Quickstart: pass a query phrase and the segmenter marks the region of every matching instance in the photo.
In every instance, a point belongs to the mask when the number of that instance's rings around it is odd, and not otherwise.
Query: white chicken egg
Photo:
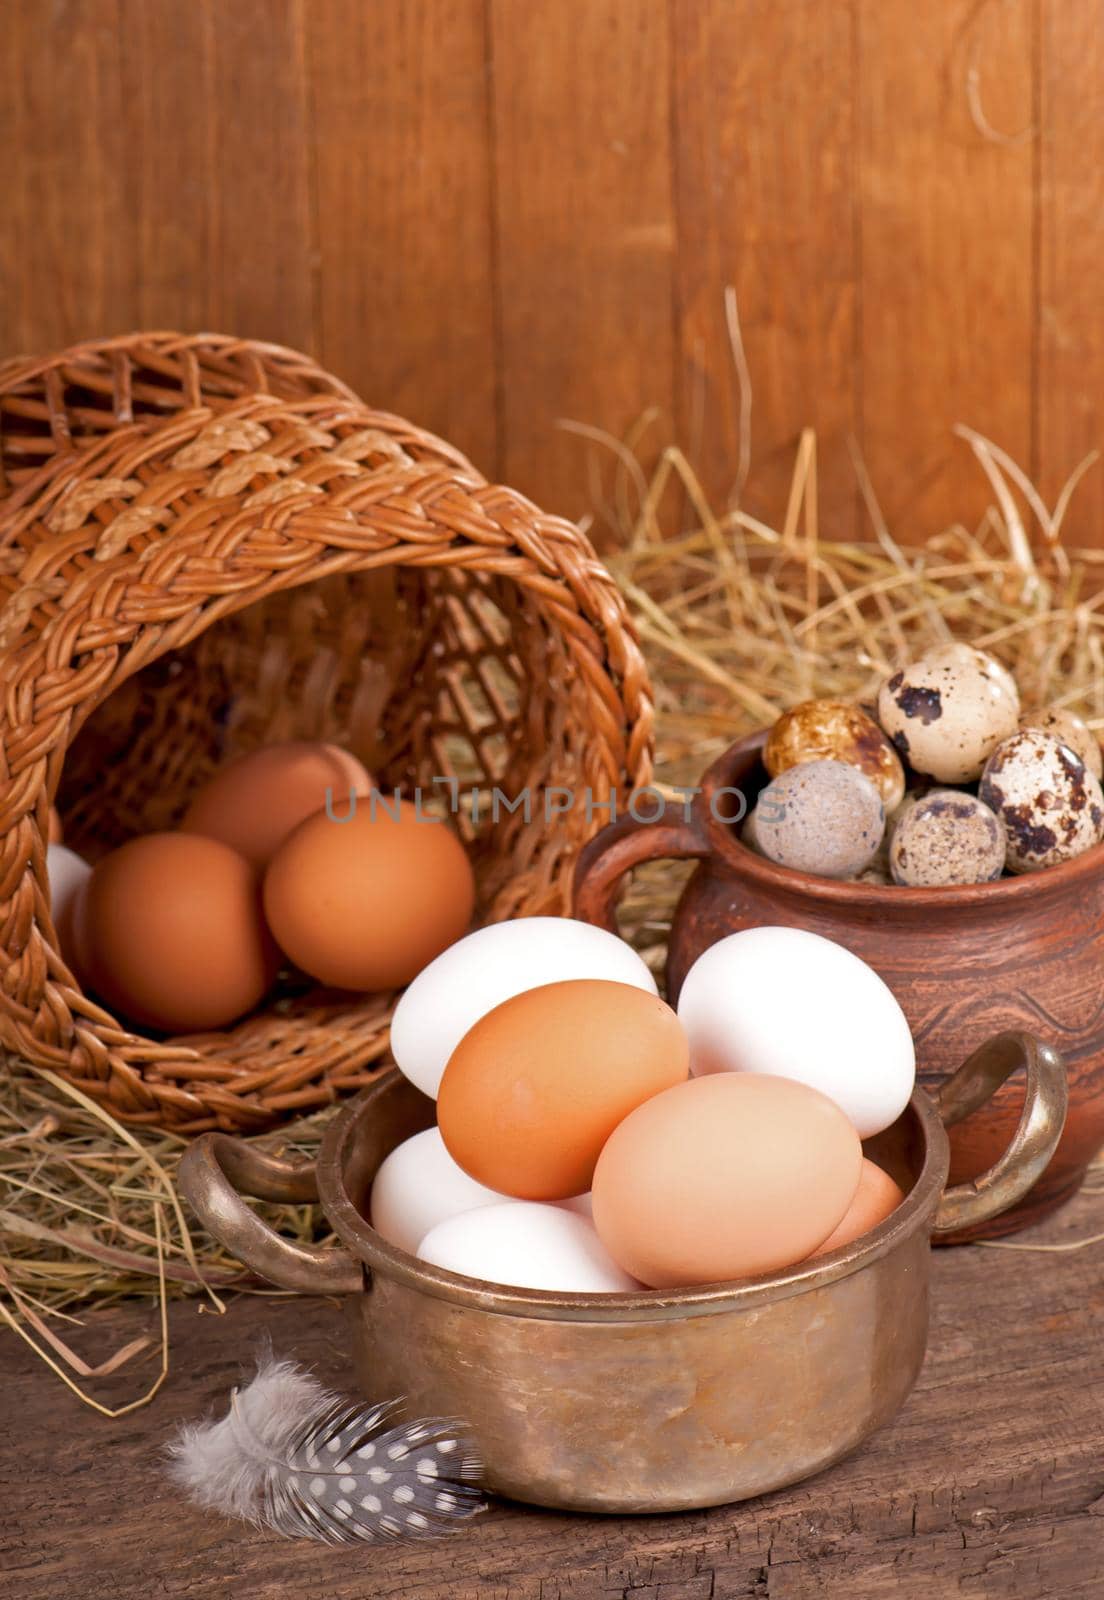
[[[445,1065],[461,1038],[487,1013],[506,1000],[530,989],[568,980],[597,979],[628,984],[655,995],[657,983],[645,963],[628,944],[606,930],[570,918],[532,917],[489,925],[459,940],[429,964],[409,985],[396,1007],[391,1028],[391,1049],[400,1071],[427,1095],[436,1097]]]
[[[434,1127],[410,1137],[391,1152],[378,1169],[371,1191],[370,1224],[389,1242],[413,1254],[424,1237],[441,1222],[470,1210],[496,1203],[509,1203],[509,1198],[477,1182],[466,1174],[447,1152],[438,1129]]]
[[[466,1212],[437,1224],[420,1244],[418,1258],[455,1273],[501,1285],[562,1293],[606,1293],[631,1291],[641,1286],[611,1259],[589,1218],[558,1206],[536,1202],[513,1201]]]
[[[818,935],[799,929],[770,926],[744,930],[726,937],[707,949],[691,967],[679,996],[677,1014],[689,1038],[692,1076],[735,1070],[795,1079],[823,1092],[843,1110],[863,1139],[889,1126],[906,1107],[915,1081],[915,1050],[906,1017],[891,990],[873,969],[844,947]]]
[[[47,869],[51,899],[51,914],[55,927],[66,918],[75,896],[91,875],[92,868],[73,850],[62,844],[49,844],[47,850]]]

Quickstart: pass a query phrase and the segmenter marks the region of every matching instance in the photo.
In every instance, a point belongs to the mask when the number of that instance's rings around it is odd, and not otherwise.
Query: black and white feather
[[[451,1532],[485,1508],[477,1483],[481,1468],[477,1453],[455,1421],[428,1418],[407,1423],[397,1421],[398,1403],[367,1407],[330,1392],[296,1363],[266,1358],[247,1387],[233,1390],[228,1414],[214,1422],[183,1424],[168,1448],[170,1474],[200,1505],[292,1537],[308,1537],[332,1543],[395,1539],[423,1540]]]

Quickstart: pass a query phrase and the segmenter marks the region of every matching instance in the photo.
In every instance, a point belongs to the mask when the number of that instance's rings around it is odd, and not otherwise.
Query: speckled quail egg
[[[887,811],[895,809],[905,793],[905,777],[900,758],[879,726],[856,704],[830,699],[810,699],[795,706],[781,716],[769,732],[763,754],[764,765],[772,778],[801,763],[829,759],[855,766],[865,773],[878,788]]]
[[[967,665],[975,665],[978,657],[983,659],[988,673],[1005,687],[1009,695],[1018,699],[1019,695],[1017,683],[1011,671],[992,655],[962,641],[953,641],[937,648],[936,653],[945,658],[962,662]]]
[[[946,784],[963,783],[978,777],[989,754],[1018,727],[1020,707],[1015,685],[1008,671],[987,654],[964,645],[951,645],[929,654],[892,675],[882,686],[878,698],[878,719],[900,755],[916,771]]]
[[[830,878],[848,878],[862,872],[873,860],[884,835],[885,809],[876,784],[856,767],[834,759],[804,763],[787,769],[762,790],[756,809],[754,833],[758,850],[778,865]]]
[[[1049,708],[1024,714],[1019,725],[1024,728],[1037,728],[1059,739],[1077,754],[1092,774],[1099,779],[1104,775],[1104,756],[1097,738],[1081,717],[1066,709]]]
[[[1077,856],[1100,841],[1104,828],[1104,794],[1099,781],[1068,746],[1039,729],[1022,729],[1005,739],[988,757],[978,795],[1001,819],[1007,838],[1006,867],[1013,873],[1035,872]]]
[[[1006,840],[1003,825],[991,808],[971,794],[945,789],[934,789],[908,807],[893,829],[889,852],[890,869],[895,883],[913,887],[937,887],[988,882],[1000,877],[1005,865]]]
[[[881,887],[887,887],[892,886],[893,881],[888,871],[877,857],[865,870],[853,877],[852,881],[870,886]]]
[[[746,817],[739,836],[744,845],[757,853],[762,853],[757,831],[758,824],[757,807],[753,807]]]

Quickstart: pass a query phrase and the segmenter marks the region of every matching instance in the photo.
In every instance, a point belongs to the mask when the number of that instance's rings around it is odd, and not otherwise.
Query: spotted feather
[[[383,1540],[425,1540],[453,1531],[485,1507],[477,1482],[482,1467],[461,1425],[443,1418],[400,1421],[398,1401],[370,1407],[332,1394],[295,1363],[267,1359],[247,1387],[232,1392],[229,1412],[217,1421],[183,1425],[169,1447],[169,1471],[199,1504],[291,1537],[308,1537],[330,1543]]]

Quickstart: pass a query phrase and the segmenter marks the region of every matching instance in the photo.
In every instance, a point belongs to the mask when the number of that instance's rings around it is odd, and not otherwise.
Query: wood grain
[[[933,1261],[933,1322],[926,1367],[903,1414],[851,1458],[806,1484],[757,1501],[703,1513],[622,1519],[549,1514],[500,1504],[449,1543],[350,1551],[281,1541],[193,1509],[178,1500],[158,1469],[157,1455],[175,1422],[224,1403],[267,1329],[278,1351],[311,1360],[326,1381],[346,1382],[343,1319],[332,1301],[240,1300],[221,1318],[188,1303],[172,1307],[173,1369],[153,1406],[112,1423],[83,1408],[8,1331],[0,1334],[0,1378],[20,1403],[0,1412],[0,1594],[25,1600],[151,1600],[221,1600],[232,1594],[267,1600],[604,1600],[978,1600],[1098,1600],[1104,1552],[1104,1416],[1099,1381],[1099,1321],[1104,1312],[1098,1250],[1056,1255],[1025,1255],[971,1248],[937,1252]],[[152,1321],[148,1309],[133,1306],[92,1315],[74,1337],[88,1359],[100,1359]],[[1082,1196],[1056,1218],[1021,1239],[1058,1242],[1100,1232],[1101,1197]],[[109,1404],[134,1396],[140,1373],[102,1380],[96,1392]]]
[[[90,332],[123,332],[135,314],[137,282],[133,216],[124,181],[130,159],[124,115],[124,91],[119,65],[120,18],[118,0],[63,0],[45,7],[36,0],[7,0],[0,21],[0,147],[4,152],[3,204],[0,213],[0,346],[5,356],[62,346]]]
[[[1033,67],[1032,7],[1017,0],[978,5],[976,0],[940,0],[939,4],[915,7],[859,0],[862,444],[875,489],[893,529],[916,540],[930,536],[954,520],[974,524],[992,498],[987,484],[951,430],[960,421],[982,432],[1029,469],[1031,449],[1033,282],[1033,141],[1014,137],[1031,127]],[[984,119],[998,139],[981,131],[971,116],[968,87],[973,68]]]
[[[1101,402],[1104,391],[1104,307],[1098,289],[1104,240],[1101,176],[1104,166],[1104,9],[1096,2],[1069,6],[1044,0],[1039,54],[1041,139],[1039,200],[1040,296],[1038,325],[1037,466],[1045,499],[1052,504],[1067,476],[1090,450],[1104,449]],[[1104,524],[1104,471],[1099,464],[1090,470],[1073,500],[1069,524],[1070,538],[1098,544]]]
[[[855,23],[853,3],[779,5],[771,0],[674,0],[674,49],[680,370],[679,421],[685,447],[716,493],[727,493],[736,480],[740,445],[739,395],[723,300],[724,286],[733,285],[753,389],[751,471],[743,501],[756,514],[777,517],[785,506],[798,438],[806,425],[818,429],[820,489],[833,537],[849,538],[854,530],[857,491],[846,439],[857,431],[857,228],[854,125]]]
[[[0,353],[53,349],[80,337],[148,325],[221,328],[310,348],[377,403],[450,435],[488,470],[572,515],[607,504],[617,487],[610,452],[557,429],[561,417],[621,435],[652,406],[663,413],[648,440],[678,439],[722,505],[739,461],[736,392],[723,310],[725,284],[736,287],[754,392],[749,509],[781,520],[794,441],[806,423],[818,428],[821,524],[829,534],[868,533],[845,443],[855,433],[894,531],[912,541],[983,513],[991,492],[953,425],[960,420],[991,436],[1038,478],[1049,502],[1086,451],[1104,444],[1101,310],[1095,290],[1104,214],[1102,0],[835,0],[407,0],[6,0],[0,32],[0,133],[6,158],[0,225]],[[1072,503],[1071,538],[1104,541],[1104,466],[1091,472]]]
[[[374,406],[394,410],[451,439],[489,474],[497,469],[492,239],[486,21],[483,0],[406,0],[400,5],[365,4],[365,0],[327,0],[306,7],[316,173],[321,347],[324,361]]]
[[[133,322],[144,326],[227,331],[314,351],[316,344],[312,281],[312,244],[306,78],[301,29],[302,0],[199,0],[182,6],[175,0],[121,0],[118,43],[125,91],[126,199],[135,241]],[[67,39],[60,31],[53,48],[64,57]]]
[[[573,419],[621,436],[652,405],[671,417],[674,397],[673,258],[675,244],[670,145],[670,44],[667,0],[594,0],[566,6],[559,0],[491,0],[493,27],[494,163],[498,252],[501,464],[505,479],[571,517],[593,508],[587,477],[588,460],[609,468],[612,457],[556,429],[558,419]]]

